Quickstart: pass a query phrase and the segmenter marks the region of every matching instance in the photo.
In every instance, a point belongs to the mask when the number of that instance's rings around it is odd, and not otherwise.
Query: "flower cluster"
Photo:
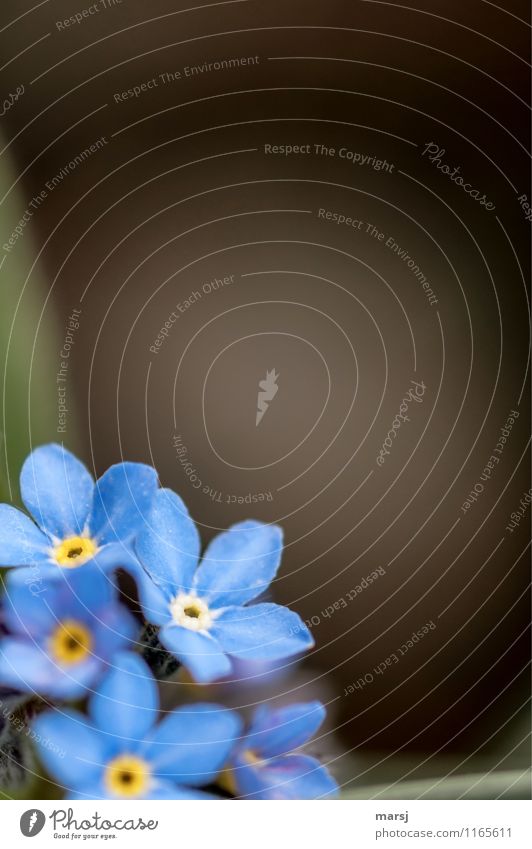
[[[282,554],[282,532],[278,527],[251,520],[240,522],[213,539],[200,559],[200,535],[182,500],[168,489],[159,488],[156,470],[140,463],[117,463],[95,482],[85,466],[60,445],[36,448],[23,464],[20,480],[21,498],[29,514],[8,505],[0,505],[0,565],[9,567],[0,623],[0,686],[20,693],[20,699],[33,700],[34,726],[42,760],[51,777],[63,786],[71,799],[207,799],[211,798],[298,799],[329,797],[337,790],[334,780],[316,759],[297,751],[322,724],[326,712],[318,701],[277,708],[261,706],[246,725],[239,713],[209,702],[187,703],[161,714],[157,681],[143,656],[143,634],[155,632],[157,650],[186,672],[189,680],[204,685],[232,675],[238,662],[272,663],[298,657],[314,644],[310,632],[296,613],[281,605],[256,601],[276,576]],[[127,571],[139,594],[137,608],[119,588],[117,570]],[[62,702],[81,699],[86,711],[71,710]],[[45,699],[61,703],[43,712]]]

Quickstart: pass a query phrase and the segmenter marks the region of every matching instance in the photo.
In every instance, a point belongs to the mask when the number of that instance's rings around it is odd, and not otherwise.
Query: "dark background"
[[[69,368],[67,433],[47,436],[77,450],[98,474],[121,457],[155,463],[163,483],[182,494],[206,541],[218,530],[249,516],[283,525],[287,550],[272,595],[308,619],[318,616],[315,651],[301,670],[289,666],[282,690],[301,697],[309,689],[326,694],[340,750],[423,753],[454,753],[460,763],[485,752],[487,769],[506,760],[521,737],[510,730],[527,709],[529,636],[527,516],[512,534],[505,528],[528,488],[528,232],[518,195],[529,193],[528,3],[510,0],[502,10],[488,2],[418,2],[418,11],[394,3],[279,0],[211,4],[127,0],[61,32],[54,23],[84,8],[83,2],[47,2],[9,26],[30,4],[3,0],[2,89],[6,94],[22,83],[26,92],[1,120],[17,180],[10,193],[21,209],[75,156],[103,135],[109,141],[50,192],[6,261],[28,251],[19,278],[22,301],[40,272],[43,316],[56,312],[57,354],[73,307],[82,311]],[[405,249],[429,280],[439,302],[432,307],[408,266],[369,234],[317,218],[321,207],[370,222]],[[169,71],[240,56],[260,56],[256,65],[206,73],[149,90],[118,104],[113,95]],[[332,157],[264,155],[264,144],[307,144],[349,149],[394,163],[392,174]],[[464,515],[460,507],[480,477],[512,408],[520,413],[496,470],[475,505]],[[482,207],[420,155],[428,141],[446,149],[443,159],[496,204],[493,212]],[[382,469],[374,461],[413,378],[427,385],[422,404],[413,404]],[[438,627],[372,683],[344,697],[344,688],[366,675],[431,619]],[[232,275],[235,282],[203,296],[181,314],[157,355],[148,350],[176,304],[213,279]],[[254,426],[258,383],[272,367],[279,372],[279,392],[258,428]],[[322,613],[379,566],[387,573],[328,619]],[[188,479],[173,446],[179,433],[201,488]],[[26,335],[38,358],[40,325],[24,328],[15,316],[12,333]],[[226,497],[271,492],[271,502],[226,503]],[[55,417],[56,373],[50,370],[46,414]],[[4,225],[3,243],[19,219]],[[37,387],[29,374],[29,399]]]

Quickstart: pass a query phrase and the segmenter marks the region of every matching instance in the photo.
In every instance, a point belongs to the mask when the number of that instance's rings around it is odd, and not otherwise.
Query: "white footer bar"
[[[401,846],[407,849],[419,849],[455,846],[509,849],[529,849],[532,845],[532,802],[520,801],[383,801],[259,802],[247,801],[225,802],[121,802],[5,801],[0,809],[2,826],[0,844],[8,849],[32,846],[36,848],[66,845],[121,846],[184,849],[302,849],[362,849],[372,846]]]

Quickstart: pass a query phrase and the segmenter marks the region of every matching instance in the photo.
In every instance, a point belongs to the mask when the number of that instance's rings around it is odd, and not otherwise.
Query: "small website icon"
[[[20,821],[20,829],[23,835],[27,837],[31,837],[35,836],[41,832],[46,822],[46,817],[43,812],[37,809],[30,809],[22,814]]]

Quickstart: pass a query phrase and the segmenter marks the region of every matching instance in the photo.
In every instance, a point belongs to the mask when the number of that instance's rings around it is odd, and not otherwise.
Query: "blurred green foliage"
[[[478,799],[531,799],[531,780],[530,769],[509,771],[504,770],[485,773],[471,773],[441,777],[436,776],[422,781],[400,781],[394,785],[387,784],[364,787],[342,793],[342,799],[358,800],[379,799],[402,799],[409,800],[416,799],[435,800]]]
[[[53,305],[47,300],[48,290],[41,267],[36,263],[35,230],[34,220],[30,219],[9,254],[2,247],[7,241],[27,209],[31,197],[24,197],[20,182],[12,188],[17,175],[5,151],[0,158],[0,194],[4,199],[0,206],[0,378],[1,383],[0,440],[0,501],[18,501],[18,477],[21,464],[32,446],[45,442],[57,440],[57,390],[55,377],[58,370],[60,335],[58,324],[53,315]],[[72,431],[69,418],[69,447],[75,449],[71,442]],[[44,208],[34,214],[45,215]]]

